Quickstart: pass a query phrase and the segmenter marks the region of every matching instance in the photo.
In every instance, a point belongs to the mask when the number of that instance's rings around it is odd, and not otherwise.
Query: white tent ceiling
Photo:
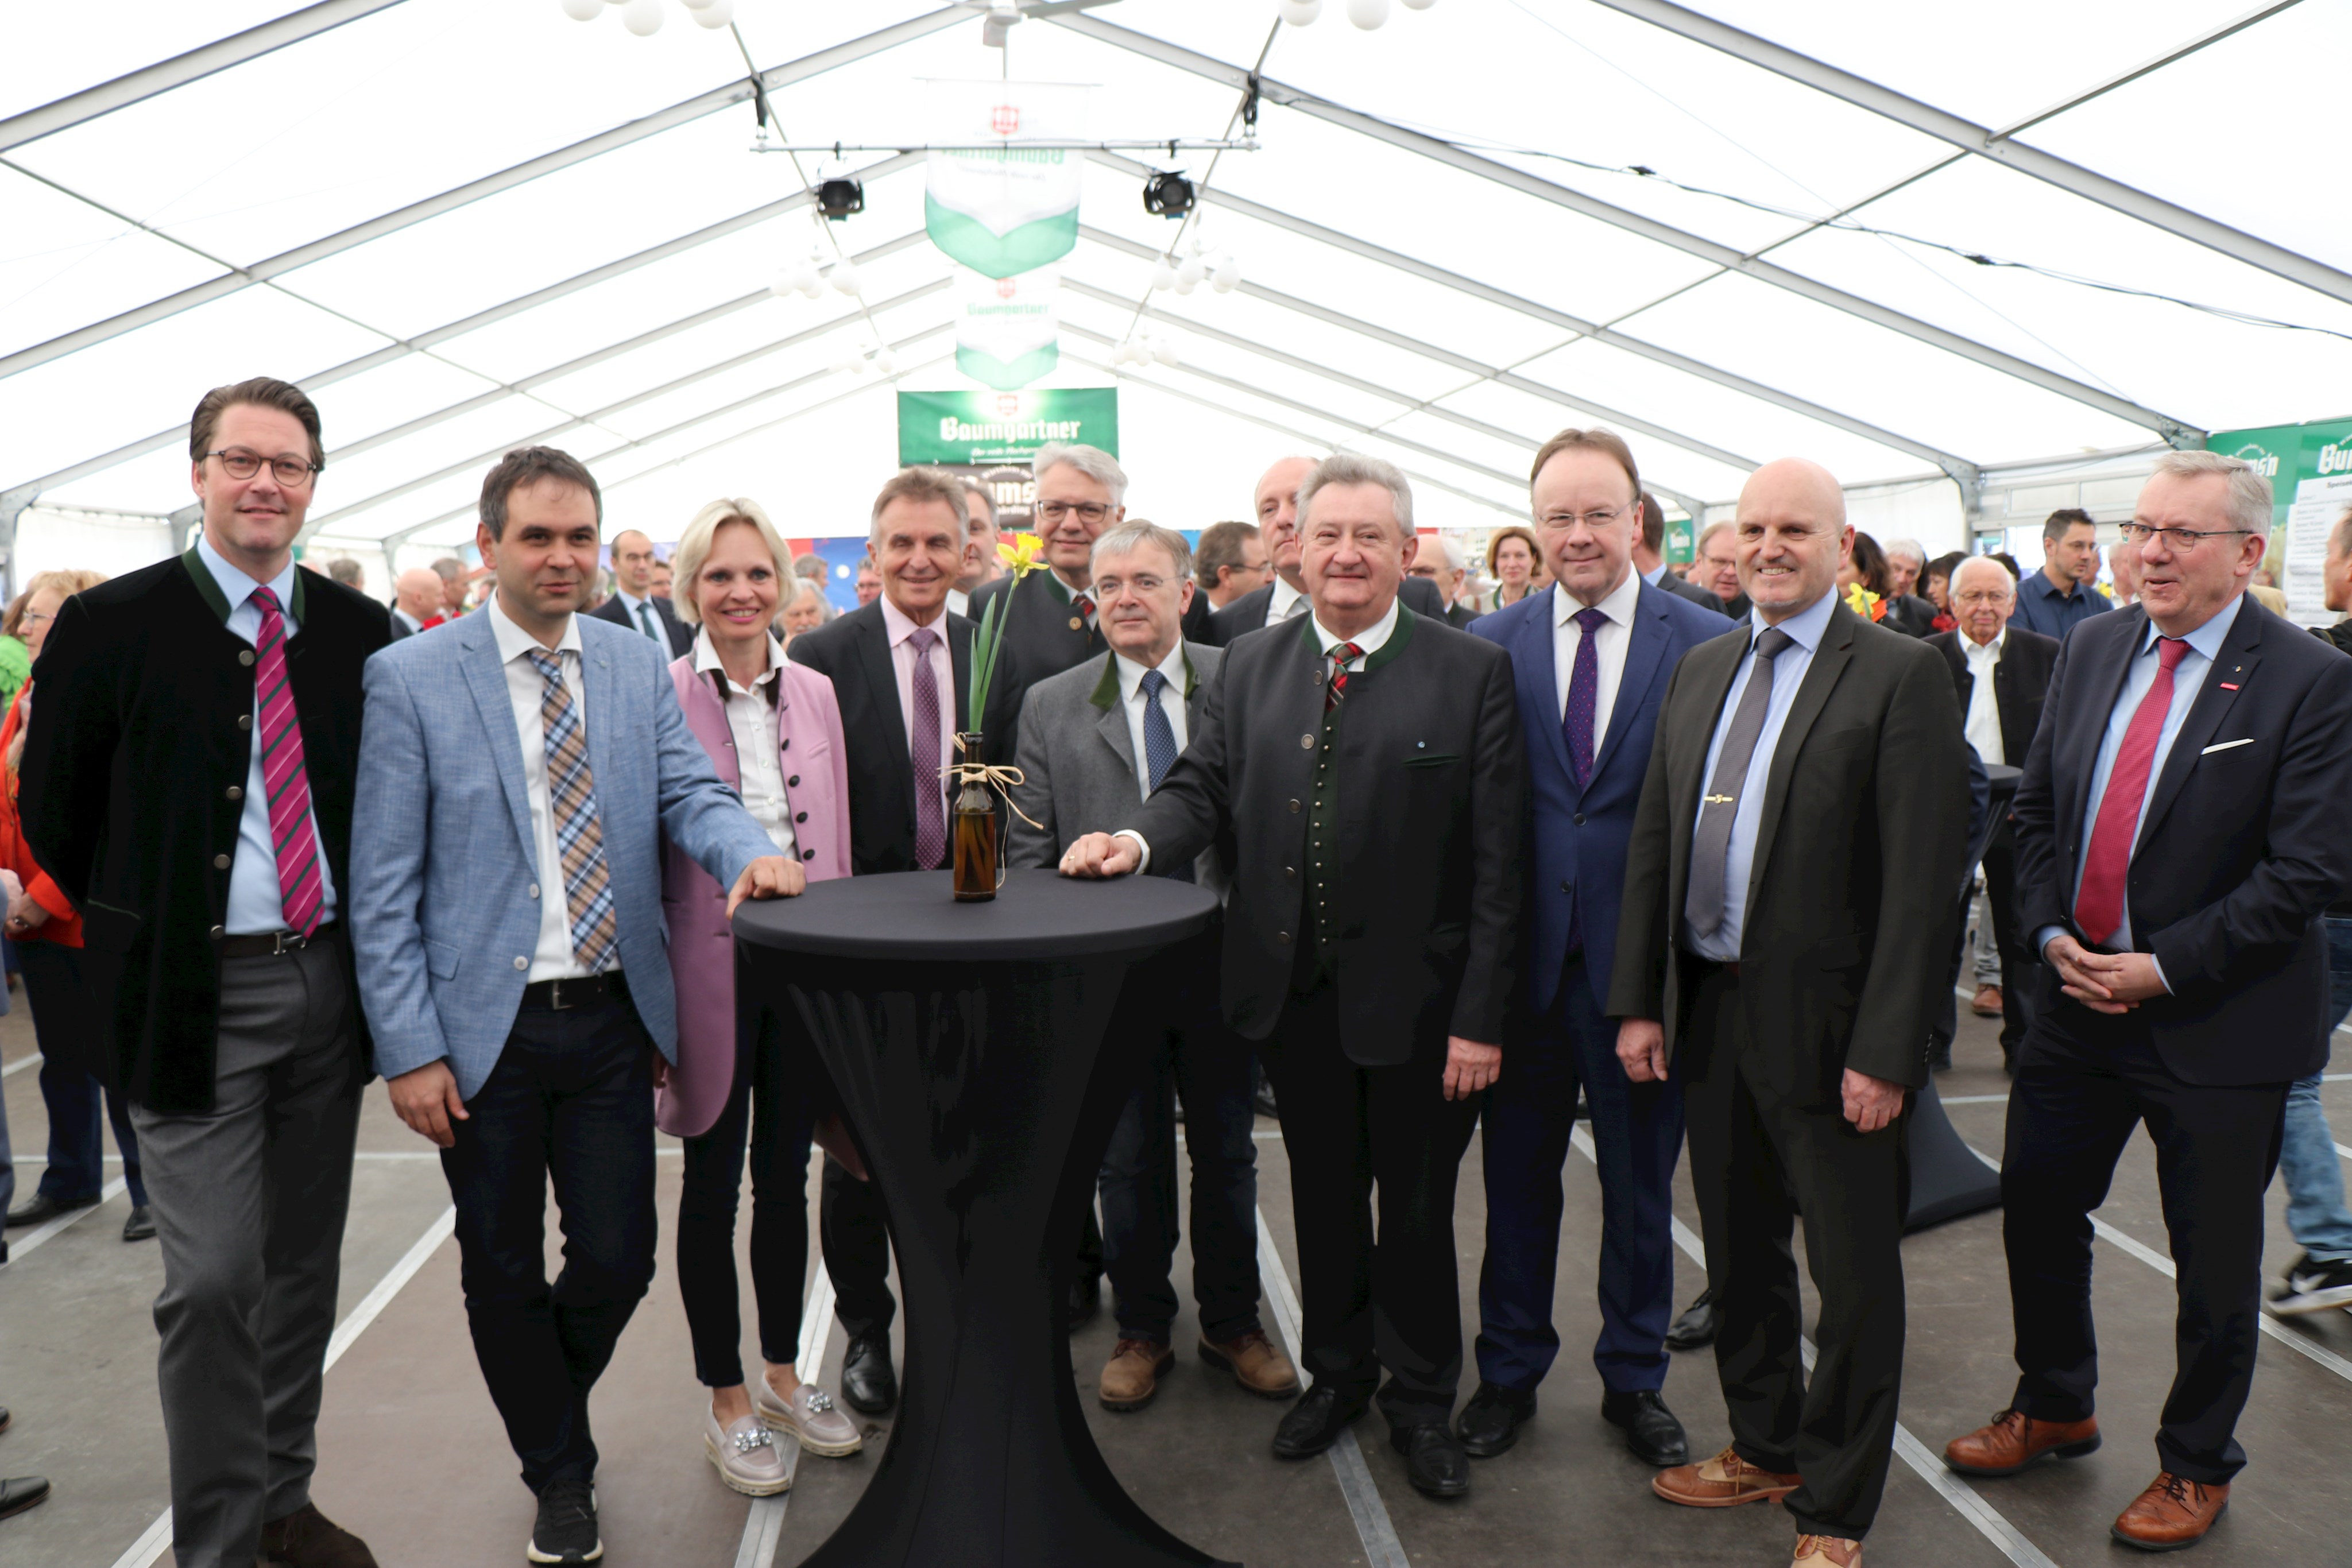
[[[1523,511],[1527,455],[1561,424],[1606,423],[1632,438],[1648,479],[1685,507],[1730,499],[1754,464],[1788,452],[1821,458],[1851,485],[1938,484],[1956,520],[1989,469],[2202,439],[2205,431],[2342,413],[2352,375],[2352,236],[2336,193],[2334,65],[2352,57],[2352,0],[1890,5],[1854,0],[1444,0],[1364,32],[1331,0],[1313,27],[1278,26],[1273,0],[1115,0],[1014,27],[1008,59],[981,47],[979,8],[889,0],[738,0],[733,30],[698,28],[675,4],[655,37],[569,21],[554,0],[120,0],[0,12],[0,509],[170,515],[188,503],[184,422],[204,387],[262,372],[303,382],[320,402],[331,449],[311,521],[322,540],[441,547],[469,538],[479,473],[500,450],[538,438],[591,457],[621,518],[665,538],[712,494],[760,496],[793,534],[853,533],[896,453],[890,383],[835,368],[862,344],[891,344],[904,386],[953,386],[948,260],[922,237],[922,157],[858,152],[867,206],[829,235],[861,264],[864,302],[768,298],[776,265],[811,242],[804,158],[753,157],[749,57],[790,141],[908,147],[928,137],[926,80],[997,75],[1092,83],[1090,135],[1115,141],[1227,136],[1255,71],[1260,151],[1182,155],[1205,198],[1194,223],[1246,276],[1238,292],[1150,293],[1151,263],[1186,231],[1141,209],[1142,153],[1090,154],[1078,250],[1065,263],[1063,386],[1118,381],[1134,509],[1184,528],[1243,513],[1258,466],[1285,449],[1344,445],[1392,457],[1424,484],[1426,520],[1484,525]],[[1139,313],[1181,345],[1180,364],[1110,371]]]

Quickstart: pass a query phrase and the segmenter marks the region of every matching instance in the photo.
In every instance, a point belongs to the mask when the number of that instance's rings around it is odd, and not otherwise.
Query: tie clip
[[[1735,802],[1735,797],[1725,795],[1707,795],[1703,798],[1703,803],[1710,804],[1720,803],[1727,804]]]

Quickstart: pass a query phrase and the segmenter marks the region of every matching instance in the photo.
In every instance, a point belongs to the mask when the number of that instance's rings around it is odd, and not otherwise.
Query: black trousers
[[[2039,958],[2026,952],[2026,935],[2018,929],[2013,836],[2006,825],[1995,833],[1981,861],[2001,969],[2002,1018],[2000,1040],[2005,1059],[2013,1061],[2024,1037],[2030,1016],[2030,1002],[2026,993]]]
[[[1733,970],[1685,956],[1696,979],[1685,1036],[1674,1065],[1683,1072],[1690,1168],[1706,1240],[1709,1290],[1722,1320],[1714,1349],[1736,1451],[1751,1465],[1803,1478],[1784,1503],[1802,1531],[1861,1540],[1867,1532],[1880,1502],[1891,1461],[1906,1331],[1904,1283],[1899,1248],[1908,1200],[1907,1113],[1881,1132],[1863,1135],[1844,1120],[1840,1103],[1803,1102],[1774,1088],[1759,1060],[1775,1043],[1748,1038]],[[1809,1380],[1801,1359],[1802,1309],[1791,1237],[1802,1218],[1809,1270],[1821,1299],[1816,1364]]]
[[[829,1155],[824,1158],[820,1197],[820,1240],[825,1267],[836,1291],[835,1315],[851,1339],[887,1338],[898,1307],[887,1280],[889,1259],[887,1213],[877,1184],[860,1180]]]
[[[588,1396],[653,1276],[655,1266],[653,1044],[629,1003],[616,999],[594,1006],[520,1012],[489,1079],[467,1103],[467,1119],[452,1123],[456,1143],[440,1155],[456,1208],[463,1289],[478,1362],[533,1493],[558,1480],[593,1480],[598,1458],[588,1420]],[[563,1231],[563,1266],[551,1288],[544,1269],[544,1219],[551,1180]]]
[[[2027,1039],[2010,1096],[2001,1178],[2019,1380],[2013,1407],[2042,1420],[2072,1421],[2092,1416],[2098,1366],[2090,1296],[2094,1210],[2105,1201],[2120,1152],[2142,1122],[2156,1147],[2162,1207],[2177,1272],[2176,1371],[2155,1441],[2162,1468],[2205,1485],[2229,1481],[2246,1461],[2233,1427],[2249,1396],[2259,1337],[2264,1192],[2279,1161],[2287,1083],[2227,1088],[2188,1084],[2168,1072],[2138,1019],[2105,1018],[2062,998]]]
[[[1391,1427],[1449,1421],[1464,1361],[1454,1216],[1458,1167],[1475,1122],[1478,1101],[1444,1099],[1444,1040],[1425,1041],[1404,1065],[1368,1067],[1352,1062],[1340,1048],[1338,996],[1327,983],[1293,1000],[1261,1053],[1280,1103],[1302,1277],[1304,1362],[1316,1385],[1333,1385],[1352,1396],[1370,1395],[1386,1369],[1377,1401]],[[1371,1199],[1377,1183],[1380,1221],[1375,1233]]]

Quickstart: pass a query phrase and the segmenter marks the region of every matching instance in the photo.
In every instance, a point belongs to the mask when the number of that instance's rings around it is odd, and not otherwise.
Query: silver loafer
[[[789,1401],[781,1398],[764,1378],[757,1386],[755,1409],[760,1418],[778,1434],[789,1434],[807,1451],[822,1457],[839,1458],[857,1452],[863,1448],[863,1437],[854,1422],[835,1406],[828,1393],[813,1384],[803,1381]]]
[[[722,1427],[706,1403],[703,1420],[706,1454],[727,1487],[741,1494],[757,1497],[776,1495],[789,1490],[793,1482],[784,1450],[775,1442],[772,1431],[757,1413],[739,1418]]]

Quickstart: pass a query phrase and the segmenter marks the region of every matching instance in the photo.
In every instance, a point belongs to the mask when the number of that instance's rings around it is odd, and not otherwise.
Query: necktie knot
[[[280,602],[273,590],[264,584],[253,590],[250,599],[265,615],[281,613]]]
[[[1572,618],[1586,636],[1592,636],[1608,619],[1604,612],[1596,607],[1587,607],[1578,612]]]
[[[934,629],[928,627],[919,627],[909,634],[908,641],[919,654],[927,654],[937,642],[938,634]]]
[[[2158,638],[2158,652],[2161,669],[2168,673],[2175,671],[2189,648],[2185,640],[2168,636]]]
[[[1771,660],[1793,644],[1795,640],[1784,631],[1776,626],[1764,631],[1756,641],[1755,653],[1759,659]]]
[[[1140,679],[1139,685],[1149,699],[1156,703],[1167,684],[1167,678],[1161,670],[1155,668],[1145,671]]]
[[[1339,643],[1333,648],[1331,655],[1336,662],[1343,665],[1351,663],[1362,655],[1362,649],[1351,641]]]
[[[543,650],[534,649],[527,652],[527,658],[543,679],[551,682],[560,681],[562,673],[562,664],[559,654]]]
[[[1071,603],[1074,609],[1081,617],[1090,617],[1094,614],[1096,606],[1089,594],[1083,591],[1074,594]]]

